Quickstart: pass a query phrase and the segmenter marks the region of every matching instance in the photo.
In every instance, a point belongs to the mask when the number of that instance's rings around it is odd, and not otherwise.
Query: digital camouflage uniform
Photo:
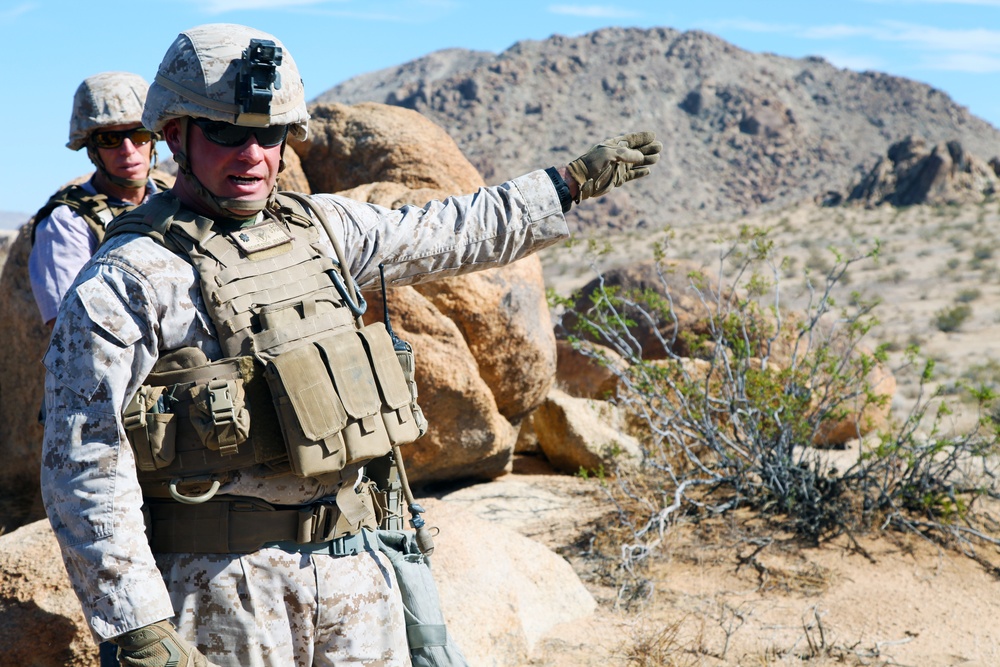
[[[233,151],[275,149],[286,134],[302,140],[308,131],[304,90],[293,60],[274,37],[240,25],[206,25],[179,34],[162,61],[143,108],[143,125],[154,132],[166,131],[179,171],[177,185],[119,220],[62,303],[44,363],[47,416],[42,461],[42,495],[70,577],[95,638],[114,638],[123,665],[149,667],[176,665],[178,653],[190,665],[286,667],[410,664],[402,603],[393,569],[352,515],[366,484],[353,483],[359,466],[388,451],[364,445],[385,432],[387,448],[418,437],[403,369],[409,363],[383,327],[379,338],[367,327],[346,332],[340,326],[351,301],[332,266],[342,265],[362,289],[376,286],[382,264],[389,286],[413,284],[510,263],[569,235],[564,215],[574,199],[571,186],[555,168],[533,172],[475,194],[391,210],[330,195],[313,195],[311,207],[297,214],[283,196],[222,198],[201,184],[192,167],[190,133]],[[173,475],[153,444],[152,427],[181,414],[147,405],[145,392],[181,358],[249,358],[255,366],[262,364],[281,426],[279,453],[301,477],[266,464],[273,449],[267,420],[249,419],[249,452],[229,439],[239,426],[232,397],[245,385],[249,401],[253,378],[214,375],[218,366],[179,366],[184,378],[207,371],[197,395],[211,404],[215,442],[176,439],[180,471],[219,471],[226,525],[216,523],[212,500],[202,504],[171,486],[172,500],[158,495]],[[647,132],[620,136],[595,146],[567,167],[581,200],[647,174],[662,146]],[[232,525],[242,537],[286,515],[299,522],[296,539],[266,537],[243,549],[234,549]],[[247,246],[253,237],[283,228],[294,237],[290,246]],[[337,529],[313,530],[334,498]],[[350,404],[351,419],[320,428],[314,426]],[[343,538],[362,547],[351,555],[327,556]],[[286,509],[247,515],[245,508],[263,502]],[[254,154],[217,149],[215,153],[249,162]],[[375,399],[374,413],[356,410],[368,397]],[[196,245],[183,246],[174,232],[188,234]],[[211,520],[189,530],[207,508]],[[213,553],[219,544],[244,553]],[[194,209],[214,212],[211,218],[197,217]],[[287,425],[293,407],[296,430]]]
[[[400,602],[392,590],[395,579],[385,557],[372,552],[338,558],[266,549],[246,556],[167,554],[154,559],[146,542],[134,457],[123,430],[121,411],[155,364],[160,352],[193,345],[215,360],[222,354],[199,291],[196,273],[190,263],[145,236],[123,235],[102,246],[63,303],[45,360],[47,417],[43,455],[42,486],[45,503],[73,583],[95,637],[106,638],[172,616],[183,634],[196,642],[213,662],[225,666],[334,665],[347,654],[367,664],[408,665]],[[518,259],[568,235],[560,203],[549,176],[542,170],[472,195],[394,211],[326,195],[314,196],[338,232],[352,273],[362,287],[372,286],[384,261],[388,283],[402,285],[493,267]],[[308,504],[335,491],[307,478],[269,476],[267,470],[248,469],[239,471],[220,493],[252,497],[280,505]]]

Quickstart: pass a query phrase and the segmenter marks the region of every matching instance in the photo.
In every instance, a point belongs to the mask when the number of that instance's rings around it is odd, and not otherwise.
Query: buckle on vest
[[[126,430],[131,431],[145,426],[145,418],[146,414],[145,399],[143,388],[140,388],[133,397],[123,412],[123,425]]]
[[[219,444],[219,451],[222,456],[237,454],[238,446],[235,425],[235,408],[233,398],[233,380],[214,379],[207,385],[208,403]]]

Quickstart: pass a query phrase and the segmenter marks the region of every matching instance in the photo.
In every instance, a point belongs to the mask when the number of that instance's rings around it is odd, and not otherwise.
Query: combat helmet
[[[78,87],[74,96],[67,147],[75,151],[87,145],[89,157],[94,164],[112,182],[125,187],[135,188],[145,185],[146,180],[125,179],[112,175],[107,171],[99,154],[89,141],[94,131],[107,126],[138,124],[142,122],[143,107],[149,85],[143,77],[134,73],[114,71],[101,73],[87,78]],[[155,145],[150,159],[155,164]]]
[[[208,208],[226,217],[252,218],[272,199],[254,201],[221,199],[207,190],[193,174],[187,152],[188,120],[200,118],[249,127],[267,127],[273,125],[287,125],[291,135],[301,141],[307,137],[309,116],[305,100],[303,84],[294,60],[278,39],[267,33],[241,25],[229,24],[206,24],[180,33],[164,55],[148,93],[142,116],[144,126],[159,133],[170,119],[179,119],[181,123],[181,150],[173,152],[180,174],[191,182],[197,195]]]

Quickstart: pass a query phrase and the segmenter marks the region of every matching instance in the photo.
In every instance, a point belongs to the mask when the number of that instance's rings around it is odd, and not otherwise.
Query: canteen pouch
[[[148,472],[169,466],[175,459],[176,429],[176,416],[167,410],[165,391],[164,387],[141,386],[127,406],[122,415],[127,438],[133,449],[138,470]]]
[[[410,407],[410,394],[384,325],[377,323],[359,330],[351,329],[326,336],[314,342],[286,351],[268,362],[265,372],[286,444],[292,469],[296,475],[314,477],[340,471],[344,466],[369,460],[387,454],[393,445],[413,441],[420,434]]]
[[[419,551],[413,531],[377,530],[378,549],[389,558],[394,570],[403,604],[407,638],[413,667],[469,667],[466,659],[447,631],[440,605],[439,595],[431,570],[429,559]]]

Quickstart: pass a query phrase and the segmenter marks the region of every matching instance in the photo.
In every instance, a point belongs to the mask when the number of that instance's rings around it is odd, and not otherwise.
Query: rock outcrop
[[[847,202],[858,202],[870,207],[886,204],[905,206],[917,204],[953,204],[978,203],[1000,191],[1000,177],[994,167],[981,158],[965,150],[959,141],[950,141],[931,144],[919,137],[909,137],[890,146],[887,155],[881,158],[849,195]]]
[[[59,546],[46,519],[27,524],[12,532],[0,536],[0,635],[3,639],[0,662],[5,665],[30,665],[34,667],[98,667],[97,650],[87,626],[78,600],[70,585],[59,551]]]
[[[538,258],[530,257],[515,265],[412,288],[391,290],[390,303],[395,328],[414,345],[420,362],[417,379],[425,412],[431,421],[431,432],[404,452],[412,462],[411,479],[416,484],[463,477],[492,478],[510,469],[517,432],[514,425],[544,400],[555,374],[555,349]],[[484,181],[444,130],[414,111],[369,103],[355,107],[325,104],[313,108],[312,139],[286,150],[278,188],[310,192],[334,192],[379,205],[395,207],[472,192]],[[42,429],[36,420],[42,399],[43,367],[39,364],[49,337],[37,315],[26,271],[31,231],[26,225],[11,245],[0,283],[7,296],[0,304],[0,323],[7,343],[0,355],[0,452],[9,463],[0,472],[0,524],[9,531],[43,515],[37,488]],[[371,294],[370,318],[381,318],[380,296]]]
[[[31,219],[20,228],[6,249],[6,257],[0,277],[0,290],[5,296],[0,302],[0,336],[5,343],[0,350],[0,458],[6,462],[0,469],[0,532],[11,530],[44,516],[39,490],[42,428],[39,419],[43,393],[44,371],[41,361],[49,341],[49,330],[42,322],[32,293],[28,272],[32,224]],[[158,170],[157,175],[170,184],[174,181],[170,171]],[[89,173],[74,179],[71,183],[82,182],[91,177]]]
[[[44,516],[39,490],[42,428],[38,420],[42,403],[44,372],[41,360],[48,343],[49,331],[42,321],[31,290],[28,274],[28,261],[31,245],[31,224],[24,224],[11,245],[0,278],[0,288],[5,296],[0,301],[0,330],[5,343],[0,349],[0,456],[5,462],[0,471],[0,523],[7,532]]]
[[[620,408],[606,401],[572,397],[558,390],[552,390],[545,402],[532,414],[532,425],[540,447],[546,458],[555,469],[570,474],[575,474],[582,470],[589,472],[600,471],[627,470],[638,465],[642,458],[641,448],[637,440],[626,432],[626,416]]]

